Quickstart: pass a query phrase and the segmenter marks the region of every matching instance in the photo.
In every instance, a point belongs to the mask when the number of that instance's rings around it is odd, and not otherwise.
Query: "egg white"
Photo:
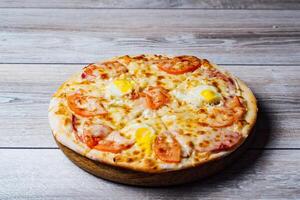
[[[201,85],[191,88],[187,91],[181,91],[175,90],[171,93],[180,101],[182,101],[186,102],[195,107],[199,107],[200,106],[205,102],[205,98],[201,95],[202,91],[207,90],[209,90],[213,92],[218,96],[220,96],[220,95],[217,90],[214,86],[206,85]]]
[[[140,128],[144,128],[148,130],[152,133],[154,134],[155,132],[153,128],[148,125],[147,125],[143,123],[134,123],[136,124],[131,124],[123,128],[121,131],[122,132],[126,134],[126,133],[131,135],[135,135],[137,130]]]
[[[128,79],[115,79],[116,80],[111,80],[108,84],[106,88],[106,94],[109,96],[120,97],[131,92],[133,89],[134,85],[132,80]],[[124,81],[124,84],[129,84],[129,86],[128,91],[124,92],[122,92],[120,88],[115,84],[115,81],[119,81],[121,80],[121,82]]]

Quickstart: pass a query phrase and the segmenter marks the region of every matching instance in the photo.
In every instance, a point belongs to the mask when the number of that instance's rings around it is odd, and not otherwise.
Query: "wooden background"
[[[300,7],[300,0],[283,1],[275,0],[216,0],[212,1],[182,0],[112,0],[93,0],[83,1],[62,0],[42,1],[38,0],[16,1],[2,0],[0,4],[0,192],[0,200],[11,199],[81,199],[214,199],[300,199]],[[215,176],[195,183],[175,187],[161,188],[143,188],[126,186],[112,183],[94,177],[74,166],[57,147],[50,132],[47,117],[47,109],[50,96],[64,80],[87,63],[127,53],[134,54],[145,53],[190,54],[208,58],[226,68],[242,79],[252,88],[258,99],[260,110],[257,129],[257,137],[251,148],[234,164]]]

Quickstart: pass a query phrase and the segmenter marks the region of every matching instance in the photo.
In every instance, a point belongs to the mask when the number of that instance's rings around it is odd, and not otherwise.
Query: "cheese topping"
[[[110,61],[96,64],[91,64],[62,85],[52,98],[49,110],[50,126],[56,138],[63,144],[77,152],[89,158],[111,164],[123,166],[140,170],[153,171],[173,170],[196,164],[229,152],[235,149],[248,134],[241,133],[244,127],[249,125],[245,118],[247,111],[247,102],[241,95],[241,91],[236,88],[235,79],[216,68],[207,61],[191,56],[170,57],[155,55],[140,56],[128,56],[118,57]]]

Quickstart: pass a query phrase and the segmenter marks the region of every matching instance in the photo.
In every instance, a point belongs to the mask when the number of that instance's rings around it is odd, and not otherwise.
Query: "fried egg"
[[[112,80],[108,85],[106,89],[107,94],[109,94],[111,96],[119,97],[129,93],[133,90],[133,81],[132,81],[128,79],[114,79],[116,80]]]
[[[124,132],[129,134],[134,135],[137,146],[147,155],[151,155],[152,153],[152,145],[156,137],[156,136],[155,132],[153,128],[145,124],[141,123],[135,123],[137,124],[128,125],[130,126],[124,128],[123,131]]]
[[[208,85],[200,85],[189,89],[186,91],[174,91],[173,94],[179,101],[183,101],[188,103],[192,105],[197,107],[202,105],[204,103],[212,104],[216,104],[220,101],[221,97],[221,96],[218,92],[216,87]]]

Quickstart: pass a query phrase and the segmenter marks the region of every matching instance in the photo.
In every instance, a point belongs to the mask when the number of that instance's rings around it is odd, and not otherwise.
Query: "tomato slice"
[[[196,150],[199,152],[216,152],[229,150],[233,148],[241,141],[242,137],[238,132],[236,132],[229,130],[219,131],[220,134],[218,139],[216,138],[211,139],[213,140],[208,141],[204,141],[206,145],[204,145],[200,146],[196,145]]]
[[[167,90],[161,87],[157,86],[158,87],[150,87],[146,90],[145,95],[146,99],[147,107],[154,110],[159,108],[169,102],[169,98]]]
[[[67,97],[67,100],[69,108],[76,114],[85,117],[94,117],[92,116],[107,114],[107,112],[103,107],[99,99],[99,98],[89,96],[85,96],[83,95],[79,92],[77,92]]]
[[[114,76],[118,76],[124,73],[128,72],[128,70],[125,65],[124,65],[117,61],[107,61],[109,62],[105,62],[99,65],[101,66],[106,69],[107,69],[111,72],[112,72]]]
[[[205,119],[204,124],[206,124],[214,128],[219,128],[226,127],[231,125],[242,118],[246,111],[246,109],[241,102],[240,103],[239,97],[235,96],[233,98],[227,99],[224,106],[215,108],[211,111],[213,112],[209,114],[207,119]]]
[[[88,120],[84,125],[83,130],[83,134],[79,135],[78,132],[76,123],[77,119],[73,114],[72,116],[73,124],[73,128],[75,135],[76,139],[86,144],[89,148],[93,148],[94,146],[98,144],[98,142],[102,140],[109,134],[114,130],[110,127],[102,124],[90,124],[90,122]]]
[[[240,98],[236,96],[234,96],[234,97],[226,101],[226,102],[225,106],[232,109],[233,114],[235,122],[236,121],[237,121],[243,117],[246,112],[246,109],[241,102]]]
[[[207,119],[207,124],[211,127],[216,128],[220,128],[232,125],[234,122],[234,117],[231,111],[226,108],[222,107],[224,108],[217,108],[213,109],[212,113],[210,113]]]
[[[102,140],[114,130],[110,127],[102,124],[91,124],[85,123],[83,131],[83,142],[87,144],[90,148],[92,148],[98,144],[98,142]]]
[[[94,146],[96,146],[100,140],[100,138],[94,137],[90,135],[83,135],[82,139],[83,141],[81,142],[83,142],[90,148],[94,148]]]
[[[172,163],[179,163],[181,160],[181,149],[180,145],[177,140],[173,137],[166,134],[162,134],[157,137],[156,137],[153,148],[156,155],[159,159],[165,162]]]
[[[96,76],[97,75],[93,74],[94,70],[98,68],[93,64],[90,64],[83,69],[83,73],[81,75],[82,78],[90,79],[94,79]]]
[[[86,79],[90,81],[92,81],[98,77],[101,77],[103,79],[107,79],[108,77],[108,75],[105,71],[104,73],[104,69],[100,67],[95,64],[90,64],[83,69],[83,73],[81,74],[81,78]]]
[[[212,150],[215,151],[229,150],[231,149],[238,144],[242,137],[238,132],[228,131],[226,131],[222,133],[222,138],[221,142]]]
[[[201,65],[201,60],[198,58],[194,56],[178,56],[171,59],[164,59],[157,64],[158,68],[170,74],[176,75],[183,74],[188,72],[192,72],[199,68]]]
[[[119,153],[131,147],[134,144],[119,144],[113,141],[105,140],[101,141],[97,144],[97,145],[93,147],[94,149],[106,152],[115,153]]]
[[[125,138],[126,137],[121,136],[119,132],[117,131],[113,131],[103,140],[99,141],[97,145],[93,147],[95,148],[94,149],[106,152],[117,153],[119,153],[123,151],[124,150],[128,149],[133,146],[134,142]]]

